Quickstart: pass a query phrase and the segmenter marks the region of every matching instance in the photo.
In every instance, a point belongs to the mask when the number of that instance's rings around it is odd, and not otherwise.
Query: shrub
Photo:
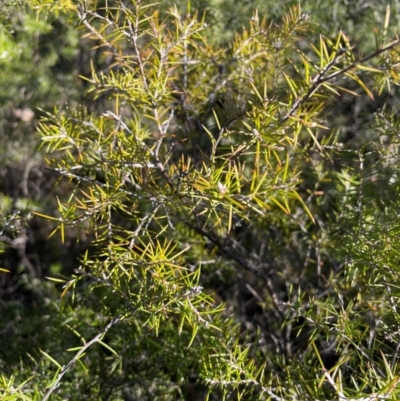
[[[40,215],[54,222],[54,232],[64,242],[66,230],[75,230],[78,240],[89,242],[71,277],[53,276],[53,282],[62,284],[62,312],[68,319],[61,324],[74,338],[57,338],[53,352],[43,352],[42,364],[54,363],[58,369],[53,382],[39,377],[50,387],[43,399],[53,396],[65,398],[147,400],[260,399],[357,399],[396,398],[397,390],[397,260],[397,202],[391,195],[397,188],[397,123],[394,111],[386,107],[359,125],[369,133],[366,138],[347,142],[330,116],[344,97],[377,97],[397,82],[398,40],[388,43],[383,36],[374,52],[360,58],[342,31],[332,40],[321,35],[316,42],[308,16],[294,6],[279,23],[271,23],[257,14],[227,45],[212,45],[205,17],[172,8],[163,16],[155,6],[139,2],[83,2],[76,9],[81,27],[101,50],[88,78],[94,108],[73,107],[48,113],[39,126],[50,170],[69,185],[70,191],[58,199],[59,216]],[[76,355],[72,358],[61,352],[63,340]]]

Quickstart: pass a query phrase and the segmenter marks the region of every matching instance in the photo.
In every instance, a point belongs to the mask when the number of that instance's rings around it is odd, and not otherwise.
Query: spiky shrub
[[[345,148],[325,117],[342,95],[373,97],[374,86],[381,91],[396,75],[396,42],[381,45],[374,53],[359,60],[342,31],[333,42],[322,37],[316,42],[306,16],[293,7],[279,24],[272,24],[256,15],[226,48],[212,47],[204,19],[172,9],[161,17],[156,8],[137,1],[106,3],[84,1],[76,8],[81,28],[103,49],[103,70],[94,69],[88,79],[96,108],[89,110],[57,110],[42,121],[40,130],[51,170],[70,183],[71,192],[59,201],[59,217],[50,217],[56,224],[55,231],[63,241],[66,229],[76,229],[78,239],[91,241],[71,278],[52,278],[63,285],[64,308],[70,319],[65,325],[77,338],[76,354],[71,361],[66,354],[46,355],[60,369],[44,399],[59,392],[60,397],[73,397],[76,392],[88,399],[205,399],[304,399],[397,397],[396,332],[389,327],[396,318],[397,297],[382,259],[395,240],[383,241],[376,256],[377,274],[371,272],[365,262],[375,241],[364,237],[381,235],[371,225],[386,215],[382,210],[375,217],[368,200],[398,179],[396,173],[386,173],[397,146],[388,133],[387,116],[381,133],[365,142],[361,149]],[[77,361],[88,375],[71,375]],[[391,49],[392,59],[381,56]],[[372,181],[365,171],[378,175]],[[389,361],[387,355],[395,352],[395,358]],[[361,252],[355,244],[364,243]],[[356,83],[360,91],[348,83]]]

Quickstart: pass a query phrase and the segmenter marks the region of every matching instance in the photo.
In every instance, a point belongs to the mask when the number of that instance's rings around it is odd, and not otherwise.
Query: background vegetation
[[[90,400],[266,400],[397,399],[399,395],[399,288],[399,198],[398,44],[396,36],[400,4],[392,1],[389,8],[378,2],[287,2],[228,1],[164,2],[158,4],[136,1],[6,1],[0,7],[0,103],[0,237],[1,243],[0,338],[0,395],[5,400],[85,399]]]

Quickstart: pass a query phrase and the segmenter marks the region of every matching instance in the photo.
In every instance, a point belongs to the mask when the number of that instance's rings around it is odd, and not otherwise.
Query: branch
[[[222,244],[220,240],[216,234],[206,230],[199,225],[192,223],[186,219],[181,220],[189,227],[193,229],[198,233],[209,239],[214,245],[216,245],[220,252],[235,262],[245,270],[249,272],[266,283],[266,288],[272,301],[274,307],[275,315],[278,319],[282,320],[284,319],[284,315],[282,311],[282,305],[276,292],[272,281],[265,272],[261,271],[258,266],[251,261],[249,257],[240,256],[246,254],[246,252],[239,244],[235,242],[234,246],[227,246],[226,244]],[[240,253],[235,251],[235,248],[240,250]]]
[[[99,333],[91,340],[82,347],[77,353],[68,363],[68,364],[63,366],[56,380],[52,385],[45,395],[42,401],[48,400],[52,393],[59,387],[61,379],[65,374],[75,363],[81,356],[81,355],[85,353],[90,346],[100,341],[108,331],[112,327],[119,322],[125,317],[128,312],[132,312],[130,308],[128,310],[119,316],[113,318],[103,330]]]
[[[289,111],[279,122],[279,124],[283,124],[285,122],[298,110],[300,106],[308,100],[319,88],[322,84],[332,80],[343,75],[347,72],[353,69],[371,59],[394,47],[400,43],[400,39],[396,39],[396,40],[383,47],[377,50],[371,54],[363,58],[359,61],[355,62],[348,66],[325,77],[326,72],[337,62],[338,58],[337,56],[323,68],[314,78],[311,83],[311,85],[305,94],[297,99]]]

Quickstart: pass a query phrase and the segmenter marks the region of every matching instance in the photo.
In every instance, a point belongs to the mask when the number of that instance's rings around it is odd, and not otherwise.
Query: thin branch
[[[83,176],[75,174],[65,169],[61,168],[51,168],[45,167],[44,169],[51,172],[56,173],[62,176],[75,179],[79,182],[87,182],[98,186],[104,188],[109,188],[106,184],[96,180]],[[152,201],[156,200],[156,197],[147,195],[139,194],[135,192],[128,191],[120,188],[116,188],[115,191],[117,193],[122,193],[136,199],[143,200],[148,200]]]
[[[118,52],[110,42],[97,30],[88,22],[87,17],[88,15],[93,14],[84,10],[82,6],[78,5],[76,9],[77,9],[77,14],[80,19],[80,22],[84,24],[89,31],[105,46],[109,48],[112,54],[116,59],[120,59],[120,54],[119,56]]]
[[[356,62],[355,62],[348,66],[325,77],[326,72],[337,62],[338,58],[337,56],[330,62],[316,75],[312,81],[310,86],[305,94],[297,99],[287,114],[279,121],[279,125],[280,125],[287,121],[299,108],[303,104],[317,91],[322,84],[332,80],[343,75],[349,71],[356,68],[360,65],[394,47],[400,43],[400,39],[396,39],[396,40],[383,47],[379,49],[367,56]]]
[[[130,307],[127,311],[117,317],[112,318],[105,328],[99,333],[91,340],[82,347],[68,363],[68,364],[63,366],[56,380],[52,385],[45,395],[42,401],[48,400],[52,393],[59,387],[61,379],[65,374],[79,359],[88,349],[92,345],[102,340],[111,327],[112,327],[122,320],[123,320],[127,313],[131,312]]]
[[[183,219],[183,221],[186,225],[207,238],[215,245],[216,245],[220,252],[235,262],[245,270],[249,272],[266,283],[266,288],[274,306],[275,315],[279,320],[283,320],[284,316],[282,309],[282,303],[280,302],[273,285],[272,280],[268,277],[268,273],[259,269],[259,267],[252,262],[249,257],[243,256],[247,253],[236,241],[233,247],[225,244],[222,244],[218,236],[214,233],[204,229],[200,225],[191,223],[187,219]],[[240,252],[236,252],[235,248],[240,250]]]

